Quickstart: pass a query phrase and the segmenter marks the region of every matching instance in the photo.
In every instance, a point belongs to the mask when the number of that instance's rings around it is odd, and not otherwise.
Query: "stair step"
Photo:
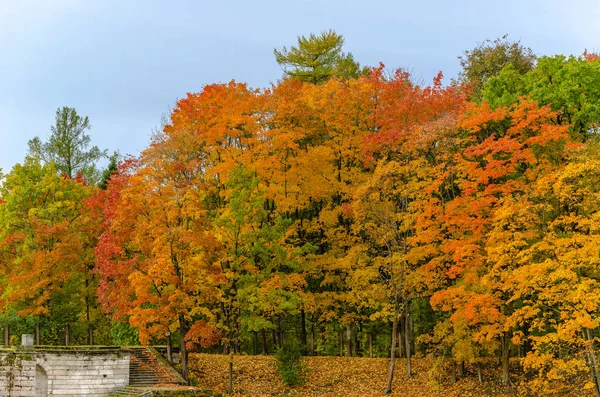
[[[181,379],[176,377],[167,366],[170,365],[161,358],[157,357],[157,353],[147,348],[132,348],[130,358],[130,386],[136,386],[169,385],[176,385],[181,384]]]

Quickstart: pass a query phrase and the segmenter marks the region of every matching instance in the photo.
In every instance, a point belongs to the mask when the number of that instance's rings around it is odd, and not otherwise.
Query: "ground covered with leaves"
[[[314,357],[303,358],[307,370],[305,385],[292,388],[285,387],[277,374],[274,357],[266,356],[235,356],[234,361],[234,396],[332,396],[384,396],[389,360],[380,358]],[[392,396],[432,397],[505,396],[517,396],[540,395],[537,391],[534,395],[521,386],[505,387],[500,385],[500,373],[495,366],[483,367],[484,384],[479,383],[474,368],[467,367],[463,377],[458,377],[454,383],[451,375],[446,372],[440,377],[432,373],[433,360],[426,358],[418,358],[413,361],[414,376],[409,379],[405,377],[404,359],[397,362]],[[191,374],[199,386],[212,389],[216,393],[224,393],[227,388],[227,377],[228,355],[191,354],[190,359]],[[555,395],[592,396],[583,389],[583,381],[575,380],[568,388]],[[514,371],[515,381],[524,375]]]

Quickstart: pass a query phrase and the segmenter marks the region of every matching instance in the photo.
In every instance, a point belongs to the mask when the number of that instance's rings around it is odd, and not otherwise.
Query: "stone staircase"
[[[130,348],[130,377],[129,386],[139,387],[161,385],[184,385],[185,381],[177,371],[157,352],[152,348]]]
[[[136,387],[129,386],[124,389],[111,393],[110,396],[115,397],[147,397],[151,395],[151,392],[137,387]]]
[[[183,378],[163,356],[158,351],[151,347],[131,347],[124,350],[130,353],[130,374],[129,385],[125,388],[110,394],[110,396],[117,397],[137,397],[166,396],[180,397],[183,396],[207,397],[216,396],[209,390],[186,386]]]
[[[109,395],[113,397],[155,397],[159,396],[164,397],[222,397],[222,396],[213,394],[210,390],[189,389],[183,390],[177,390],[166,388],[147,388],[133,387],[129,386],[129,387]]]
[[[129,386],[121,390],[111,393],[111,396],[118,397],[147,397],[155,395],[152,391],[173,389],[181,385],[185,385],[185,381],[177,371],[154,349],[150,347],[133,347],[125,349],[130,354],[129,377]]]

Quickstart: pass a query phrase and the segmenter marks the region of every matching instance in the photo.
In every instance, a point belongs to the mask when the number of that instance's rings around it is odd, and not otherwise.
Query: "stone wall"
[[[57,396],[68,397],[91,396],[96,397],[105,396],[112,392],[126,387],[129,383],[129,373],[130,353],[114,349],[85,350],[64,348],[62,349],[10,350],[0,350],[0,397],[12,397]]]

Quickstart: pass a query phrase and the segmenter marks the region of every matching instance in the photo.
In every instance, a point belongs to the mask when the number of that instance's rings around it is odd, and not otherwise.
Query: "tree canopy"
[[[85,132],[92,128],[88,117],[79,115],[74,108],[63,107],[56,110],[55,124],[51,126],[51,133],[46,143],[37,136],[28,142],[29,155],[46,163],[53,163],[59,173],[63,173],[70,178],[74,178],[80,173],[88,183],[95,184],[100,181],[100,172],[96,165],[97,161],[107,156],[107,151],[91,145],[91,137]]]
[[[472,99],[479,101],[482,97],[482,90],[485,83],[491,78],[497,76],[504,67],[511,65],[513,71],[520,75],[527,73],[535,67],[537,57],[530,48],[524,46],[518,41],[513,41],[506,35],[493,41],[487,40],[479,44],[473,49],[464,51],[464,54],[458,57],[462,68],[459,74],[459,80],[471,85],[472,93]]]
[[[345,79],[358,76],[361,71],[360,66],[354,59],[351,53],[344,53],[342,49],[344,42],[343,36],[330,29],[317,35],[312,33],[308,36],[298,36],[297,45],[290,48],[274,49],[274,54],[277,62],[283,69],[286,76],[315,84],[320,84],[335,76]]]
[[[599,343],[600,327],[600,140],[600,59],[592,54],[533,57],[533,52],[506,38],[486,42],[465,55],[461,80],[444,86],[441,72],[428,84],[417,84],[406,70],[385,70],[383,65],[361,74],[350,55],[342,52],[343,37],[332,31],[299,38],[298,46],[275,52],[289,76],[261,90],[236,81],[209,85],[178,100],[168,119],[140,155],[113,159],[99,187],[85,182],[85,173],[104,152],[90,146],[89,121],[68,108],[59,109],[53,135],[47,144],[35,139],[24,162],[5,175],[0,190],[0,321],[23,330],[41,326],[46,340],[56,343],[71,325],[80,344],[95,333],[108,343],[136,340],[142,344],[168,344],[178,340],[183,376],[191,382],[194,372],[188,370],[188,351],[228,354],[228,390],[235,393],[235,359],[240,353],[267,354],[296,345],[303,354],[389,357],[387,383],[372,388],[391,392],[399,358],[407,379],[415,374],[414,358],[428,355],[430,381],[441,396],[447,380],[477,375],[478,382],[528,395],[600,395]]]

